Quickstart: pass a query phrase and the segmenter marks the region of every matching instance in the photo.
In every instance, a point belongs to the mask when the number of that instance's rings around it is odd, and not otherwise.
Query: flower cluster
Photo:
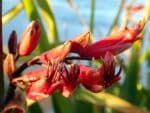
[[[114,56],[118,54],[131,47],[132,43],[140,39],[138,35],[143,28],[143,24],[139,23],[134,29],[126,28],[122,30],[118,29],[113,31],[111,35],[105,38],[94,43],[89,43],[90,37],[90,33],[88,32],[80,35],[50,50],[45,52],[38,56],[34,58],[27,63],[28,65],[39,64],[40,66],[39,68],[29,71],[25,73],[20,77],[14,77],[12,80],[12,84],[20,87],[25,88],[27,97],[33,100],[40,100],[47,97],[57,90],[65,97],[70,97],[77,86],[82,85],[87,89],[93,92],[99,92],[106,88],[110,87],[114,83],[120,79],[121,67],[117,73],[115,72],[116,68],[116,62]],[[20,56],[26,56],[30,54],[34,50],[38,43],[41,31],[40,26],[38,21],[33,21],[27,28],[24,32],[21,40],[17,47],[19,57]],[[102,64],[99,68],[95,68],[78,63],[75,64],[71,61],[76,60],[87,60],[91,61],[94,59],[102,60]],[[5,72],[10,75],[15,70],[14,66],[12,68],[5,66]],[[5,61],[7,66],[8,63],[14,65],[14,62],[11,62],[13,58],[9,55],[7,59],[11,59]],[[69,53],[75,53],[79,56],[73,56]],[[10,49],[11,51],[15,50]],[[15,44],[10,44],[13,45]]]

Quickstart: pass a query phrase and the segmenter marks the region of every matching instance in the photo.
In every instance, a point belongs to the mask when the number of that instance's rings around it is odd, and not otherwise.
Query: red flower
[[[115,70],[116,66],[113,55],[109,52],[107,52],[103,60],[103,64],[102,65],[99,69],[95,69],[87,66],[81,65],[79,65],[80,69],[80,73],[79,78],[80,82],[82,83],[84,87],[93,92],[99,92],[106,88],[110,86],[121,78],[120,77],[119,75],[121,71],[121,68],[117,74],[115,74]]]
[[[111,52],[114,55],[116,55],[122,52],[130,47],[131,47],[132,43],[139,39],[138,36],[138,35],[141,31],[143,27],[143,25],[144,24],[140,23],[134,28],[136,29],[132,29],[126,28],[123,30],[117,30],[113,32],[110,36],[103,39],[92,44],[87,45],[86,47],[77,51],[81,57],[91,58],[95,58],[97,59],[101,57],[104,57],[107,51]]]
[[[74,39],[67,41],[63,44],[60,45],[56,47],[51,50],[47,51],[40,55],[40,58],[41,62],[46,63],[48,63],[50,61],[54,61],[56,60],[63,61],[67,55],[71,52],[75,52],[82,48],[86,47],[89,41],[90,35],[90,33],[88,32],[86,33],[85,33],[74,38]]]
[[[53,64],[49,67],[41,68],[34,70],[30,71],[26,73],[21,77],[17,78],[13,80],[13,83],[15,83],[19,86],[26,89],[26,91],[27,97],[33,100],[40,100],[47,97],[53,93],[54,91],[59,90],[64,97],[69,97],[73,94],[72,93],[76,87],[79,83],[78,78],[79,73],[79,69],[77,66],[77,65],[70,64],[68,68],[67,69],[66,64],[62,63],[57,63],[59,64]]]
[[[40,55],[40,61],[43,63],[53,62],[57,61],[58,62],[59,61],[60,62],[64,60],[65,58],[69,53],[71,49],[71,41],[69,41],[65,42],[65,43],[60,45],[55,48],[54,48],[51,50],[47,51]]]
[[[28,97],[29,98],[33,100],[40,100],[47,97],[57,89],[60,84],[60,82],[56,80],[53,80],[56,78],[57,74],[57,69],[53,69],[58,67],[54,66],[54,67],[42,68],[41,68],[34,70],[30,71],[26,73],[21,77],[15,79],[12,81],[18,85],[18,86],[23,87],[21,86],[25,87],[26,91],[26,93]]]

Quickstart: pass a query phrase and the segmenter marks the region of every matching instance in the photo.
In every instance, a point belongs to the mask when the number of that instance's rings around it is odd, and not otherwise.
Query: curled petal
[[[51,94],[59,87],[60,83],[58,82],[51,84],[52,83],[45,78],[43,78],[39,80],[35,82],[34,82],[27,86],[26,91],[27,96],[29,99],[36,100],[41,100],[45,98],[46,98]]]
[[[89,90],[93,92],[99,92],[103,90],[104,88],[102,78],[102,73],[98,72],[100,71],[88,66],[80,65],[80,72],[79,79],[83,86]]]
[[[107,52],[103,60],[103,64],[102,65],[99,69],[95,69],[91,67],[82,65],[79,65],[80,69],[80,73],[79,78],[80,82],[82,83],[84,87],[93,92],[99,92],[106,88],[111,86],[114,83],[120,79],[120,78],[119,74],[120,76],[121,69],[116,75],[115,72],[115,67],[116,67],[113,56],[111,53]]]

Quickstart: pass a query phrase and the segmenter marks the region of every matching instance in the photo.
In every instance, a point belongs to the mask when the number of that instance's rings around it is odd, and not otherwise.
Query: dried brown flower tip
[[[8,45],[9,53],[11,53],[15,55],[17,51],[17,36],[16,31],[12,31],[12,33],[11,33],[8,41]]]

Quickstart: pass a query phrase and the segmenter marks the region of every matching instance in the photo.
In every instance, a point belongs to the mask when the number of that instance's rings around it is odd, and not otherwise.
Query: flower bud
[[[16,66],[15,65],[14,56],[12,54],[8,54],[4,61],[4,65],[3,63],[4,67],[4,73],[10,77],[11,78],[13,77],[9,76],[15,71]]]
[[[17,50],[17,36],[16,31],[12,31],[12,33],[11,33],[8,41],[8,45],[9,53],[11,53],[15,55]]]
[[[38,43],[40,37],[41,31],[41,29],[40,24],[38,20],[34,21],[32,21],[27,27],[23,33],[21,39],[21,40],[19,44],[18,49],[19,55],[24,56],[26,56],[30,54],[36,47]]]

